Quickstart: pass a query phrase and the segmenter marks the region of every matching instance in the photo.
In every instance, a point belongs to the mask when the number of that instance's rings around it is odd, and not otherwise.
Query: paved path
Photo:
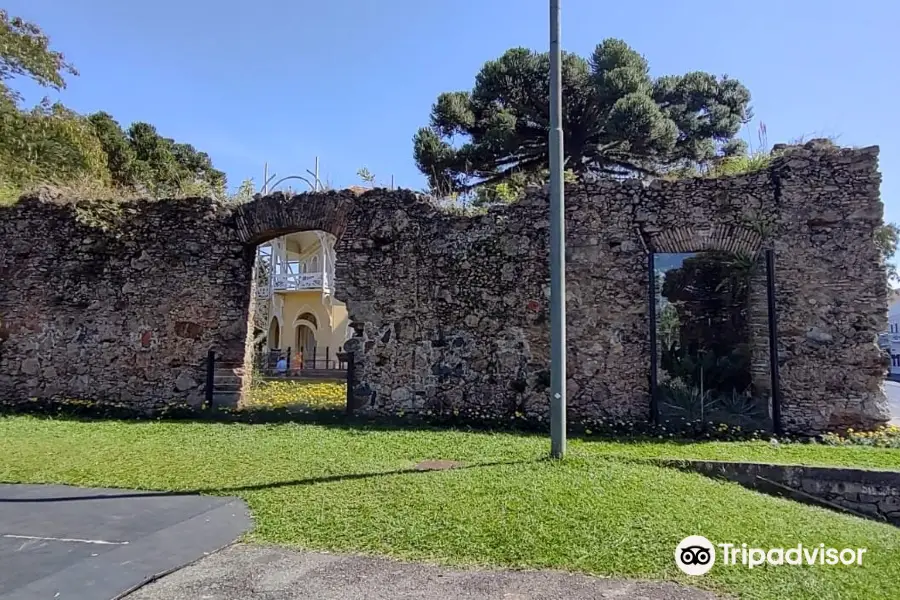
[[[153,577],[175,569],[228,545],[250,527],[251,522],[243,502],[232,498],[211,497],[117,490],[75,488],[66,486],[0,485],[0,600],[105,600],[115,598]]]
[[[396,562],[388,559],[300,552],[274,547],[236,544],[148,585],[128,596],[127,600],[357,600],[589,600],[609,599],[648,600],[674,600],[715,599],[712,594],[672,583],[596,578],[553,571],[512,571],[456,570],[427,565]]]
[[[885,381],[885,386],[884,386],[890,409],[892,420],[889,422],[894,425],[900,426],[900,383],[893,381]]]

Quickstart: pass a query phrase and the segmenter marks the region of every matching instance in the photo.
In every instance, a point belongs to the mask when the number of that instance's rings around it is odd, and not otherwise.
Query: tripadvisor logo
[[[714,545],[705,537],[696,535],[685,537],[678,545],[675,551],[675,561],[680,570],[686,574],[696,576],[702,575],[708,572],[714,566],[716,553]]]
[[[741,565],[751,569],[762,565],[777,566],[788,565],[792,566],[809,565],[862,565],[865,548],[850,548],[838,549],[820,544],[808,547],[801,544],[788,548],[773,548],[767,549],[750,547],[745,543],[741,544],[725,543],[714,544],[703,536],[691,535],[682,540],[675,549],[674,558],[679,569],[686,574],[696,576],[705,574],[711,570],[717,559],[717,547],[720,558],[719,563],[725,566]]]

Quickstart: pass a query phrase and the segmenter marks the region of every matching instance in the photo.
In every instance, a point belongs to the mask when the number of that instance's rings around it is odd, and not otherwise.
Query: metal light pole
[[[550,167],[550,271],[551,285],[550,308],[551,338],[551,458],[563,458],[566,450],[566,313],[565,290],[565,223],[563,169],[564,160],[562,126],[561,53],[559,42],[560,34],[560,0],[550,0],[550,131],[549,135]]]

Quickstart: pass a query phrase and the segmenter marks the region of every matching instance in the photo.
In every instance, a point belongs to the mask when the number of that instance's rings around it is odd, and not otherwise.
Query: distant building
[[[889,292],[888,301],[888,331],[879,337],[879,344],[881,347],[889,350],[891,357],[891,374],[900,377],[900,289],[895,289]]]
[[[257,295],[253,326],[257,332],[257,350],[262,351],[267,369],[275,369],[279,357],[286,357],[289,371],[301,368],[322,368],[331,369],[342,364],[337,356],[353,333],[345,304],[335,298],[335,236],[323,231],[300,231],[275,238],[257,247]],[[349,190],[358,196],[369,190],[360,186],[350,186]]]
[[[321,231],[306,231],[279,237],[258,247],[258,274],[256,328],[264,332],[265,346],[272,351],[290,352],[290,368],[307,367],[331,368],[337,360],[337,354],[351,334],[346,306],[334,297],[335,237]]]

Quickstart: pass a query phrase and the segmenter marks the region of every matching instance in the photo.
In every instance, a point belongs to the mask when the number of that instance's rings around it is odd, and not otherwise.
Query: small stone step
[[[214,385],[214,392],[239,392],[242,386],[241,386],[240,382],[228,383],[224,383],[216,382]]]
[[[279,377],[272,375],[261,377],[265,381],[333,381],[338,383],[347,382],[347,373],[328,371],[303,371],[303,374],[294,375],[290,375],[286,377]]]
[[[240,398],[240,394],[237,392],[226,392],[214,391],[212,399],[212,404],[214,408],[237,408]]]
[[[333,369],[304,369],[297,372],[291,376],[292,378],[307,379],[323,379],[346,380],[347,375],[345,371]]]

